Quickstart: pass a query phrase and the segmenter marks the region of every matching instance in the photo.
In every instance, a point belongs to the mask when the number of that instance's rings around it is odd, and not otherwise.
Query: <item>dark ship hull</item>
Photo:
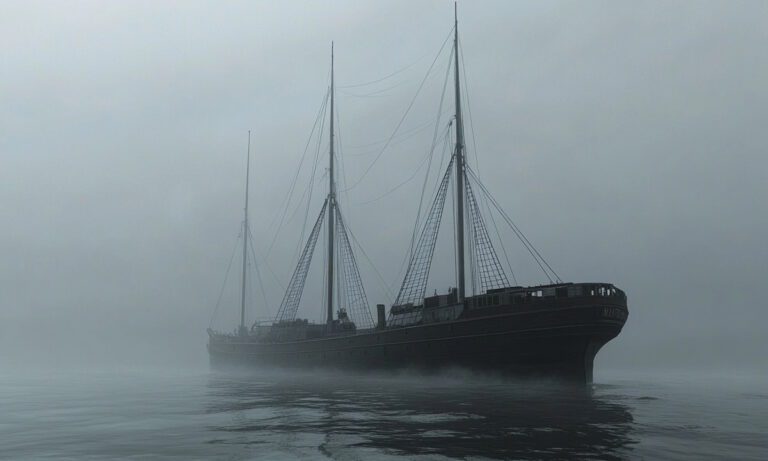
[[[564,284],[559,291],[554,287],[544,289],[561,295],[536,297],[541,287],[496,292],[470,298],[462,305],[448,303],[427,308],[415,306],[419,319],[415,324],[404,326],[385,326],[380,324],[377,329],[324,333],[320,337],[299,339],[282,339],[296,326],[275,324],[260,334],[229,335],[210,332],[208,348],[212,365],[259,365],[289,367],[313,367],[368,370],[385,369],[415,369],[430,370],[455,367],[516,376],[535,376],[587,383],[592,381],[594,357],[602,346],[619,334],[627,318],[626,295],[610,285]],[[440,320],[440,314],[452,310],[458,313],[455,319]],[[570,296],[564,287],[579,287],[578,296]],[[423,305],[428,306],[429,297]]]

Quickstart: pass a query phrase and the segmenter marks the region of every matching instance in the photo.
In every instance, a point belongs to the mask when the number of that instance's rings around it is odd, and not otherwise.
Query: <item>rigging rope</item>
[[[351,243],[348,236],[347,229],[338,206],[336,209],[336,221],[338,225],[339,247],[340,260],[339,285],[343,285],[346,304],[349,307],[348,312],[353,321],[357,324],[369,329],[374,326],[373,318],[370,312],[367,298]]]
[[[342,89],[355,88],[365,86],[367,86],[381,82],[407,70],[415,65],[428,55],[428,53],[425,53],[416,60],[404,67],[381,78],[372,81],[355,84],[345,85],[341,86],[337,86],[337,88]]]
[[[500,232],[496,223],[495,218],[487,203],[487,200],[484,200],[485,204],[492,223],[494,227],[496,235],[500,245],[508,267],[514,283],[515,285],[519,285],[518,284],[514,270],[512,268],[508,254],[505,246],[501,237]]]
[[[338,152],[337,156],[339,159],[340,168],[342,181],[345,187],[342,192],[344,195],[347,203],[350,203],[348,191],[346,188],[347,183],[346,172],[347,172],[346,167],[344,160],[345,154],[342,150],[342,139],[341,135],[340,110],[338,110],[338,103],[336,112],[335,110],[336,120],[336,132],[337,134],[336,139],[338,139],[336,152]],[[336,207],[338,210],[339,204],[338,197],[336,197]]]
[[[398,83],[383,89],[377,90],[362,94],[348,91],[345,91],[343,88],[339,90],[344,94],[353,97],[363,98],[372,97],[381,97],[383,92],[385,93],[401,86],[407,83],[407,81],[402,81]]]
[[[312,196],[312,192],[314,189],[314,183],[317,172],[317,165],[318,167],[326,117],[327,116],[324,109],[322,119],[321,121],[315,154],[312,172],[310,176],[310,181],[307,187],[309,197],[308,197],[305,209],[305,214],[302,226],[302,230],[297,247],[297,255],[303,241],[306,230],[311,202]],[[330,86],[328,92],[330,95]]]
[[[328,200],[326,200],[305,246],[298,263],[295,268],[282,302],[276,318],[277,322],[295,319],[296,314],[298,309],[307,275],[311,262],[318,236],[322,227],[322,222],[328,207]]]
[[[269,303],[267,299],[261,275],[257,258],[254,249],[253,243],[249,248],[251,250],[251,254],[253,261],[253,263],[257,277],[264,304],[264,310],[268,317],[272,317],[269,314]],[[251,242],[255,241],[249,227],[248,234],[250,236]]]
[[[551,283],[556,282],[562,282],[562,280],[532,244],[501,207],[496,200],[482,183],[472,169],[467,166],[467,170],[480,188],[502,217],[521,241],[542,270]],[[554,280],[550,275],[547,269],[554,275]]]
[[[509,286],[509,282],[499,261],[481,214],[481,211],[468,177],[465,172],[466,184],[466,200],[470,217],[471,229],[470,233],[472,250],[470,254],[472,263],[473,281],[473,291],[474,289],[474,278],[478,279],[481,291],[486,292],[490,289],[503,288]]]
[[[280,222],[273,238],[266,252],[265,258],[268,258],[273,248],[278,235],[279,235],[284,223],[284,219],[290,204],[295,188],[299,174],[304,163],[308,148],[316,130],[319,121],[325,119],[325,110],[329,97],[329,90],[325,96],[316,116],[312,129],[305,145],[305,147],[297,169],[294,175],[287,197],[284,201],[284,206],[281,207]],[[277,216],[276,215],[269,227],[272,227]],[[322,131],[322,126],[320,128]]]
[[[350,190],[360,184],[380,158],[390,144],[413,106],[414,103],[425,83],[431,73],[433,68],[446,44],[450,38],[451,34],[449,34],[444,41],[434,59],[430,65],[413,98],[397,124],[394,130],[385,144],[371,163],[357,180],[345,190]]]
[[[354,205],[366,205],[378,201],[394,192],[413,180],[424,165],[429,159],[429,163],[427,169],[427,177],[431,163],[434,151],[434,145],[430,150],[422,159],[417,167],[409,177],[391,189],[375,198],[363,202],[359,202]]]
[[[473,149],[475,156],[475,160],[477,168],[478,174],[479,176],[479,161],[478,150],[476,144],[476,138],[474,129],[474,125],[471,108],[470,101],[468,86],[468,82],[466,74],[466,67],[464,63],[464,58],[463,49],[461,49],[459,55],[461,62],[462,67],[461,69],[463,76],[464,91],[463,94],[466,100],[466,105],[468,110],[470,125],[470,129],[472,136]]]
[[[402,305],[408,303],[418,303],[423,299],[431,266],[435,246],[441,222],[448,185],[452,170],[453,158],[445,172],[436,196],[428,214],[417,245],[411,256],[407,271],[394,305]]]
[[[408,252],[405,253],[403,259],[400,264],[396,277],[390,286],[391,290],[401,279],[403,272],[407,267],[409,261],[415,244],[416,234],[420,226],[421,209],[418,211],[414,224],[412,237]],[[443,148],[441,152],[440,162],[436,171],[443,171],[443,161],[445,157],[452,159],[453,155],[450,144],[452,122],[449,122],[443,142]],[[425,177],[425,182],[422,187],[422,191],[419,204],[423,203],[426,184],[429,178],[429,168]],[[437,176],[434,187],[432,189],[431,196],[435,195],[440,186],[441,176]],[[448,183],[452,184],[453,179],[451,178]],[[453,187],[449,185],[449,190]],[[453,201],[453,194],[451,196]]]
[[[423,123],[418,124],[413,127],[403,131],[392,144],[393,145],[405,140],[433,125],[434,120],[429,120]],[[355,150],[373,147],[386,143],[388,139],[383,139],[383,140],[371,142],[366,144],[352,145],[347,146],[347,149]],[[366,156],[378,152],[378,150],[370,150],[372,151],[354,154],[347,154],[352,157]]]
[[[416,232],[423,204],[423,200],[429,174],[429,166],[431,166],[432,160],[432,155],[436,146],[439,122],[441,117],[443,104],[445,97],[448,79],[450,72],[450,64],[453,53],[452,51],[449,56],[449,65],[447,66],[442,88],[441,92],[441,96],[438,108],[438,118],[435,124],[435,128],[433,132],[433,137],[430,149],[430,159],[421,192],[419,204],[417,211],[416,220],[409,248],[409,252],[411,252],[415,242]],[[450,133],[451,124],[449,123],[446,129],[448,134]]]
[[[476,142],[476,138],[468,85],[468,79],[466,73],[466,66],[464,62],[464,57],[463,48],[459,47],[459,55],[462,65],[461,69],[463,76],[464,95],[466,100],[466,105],[470,123],[470,129],[472,136],[473,151],[475,156],[476,167],[478,178],[480,173],[479,160],[479,153]],[[488,210],[494,229],[509,269],[511,276],[516,286],[518,283],[505,246],[496,223],[495,218],[488,205],[487,200],[483,200],[484,204]]]
[[[387,286],[386,282],[381,274],[373,263],[371,259],[367,254],[362,246],[357,239],[355,235],[350,229],[346,229],[354,242],[357,246],[360,251],[366,259],[378,277],[386,296],[389,303],[392,304],[394,299],[392,295],[390,287]]]
[[[239,245],[238,244],[240,240],[241,234],[239,234],[236,240],[229,262],[228,266],[226,270],[224,279],[215,307],[214,311],[211,316],[209,323],[209,328],[211,328],[216,315],[220,306],[221,301],[225,290],[228,277],[234,258],[236,252]]]

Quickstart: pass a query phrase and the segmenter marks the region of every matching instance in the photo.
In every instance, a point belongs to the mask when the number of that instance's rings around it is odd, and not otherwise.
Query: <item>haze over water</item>
[[[459,2],[460,30],[466,85],[470,165],[566,281],[611,281],[628,293],[630,317],[622,333],[597,354],[593,392],[451,372],[437,376],[262,372],[214,375],[204,366],[206,334],[242,217],[246,132],[254,133],[252,189],[255,251],[260,258],[278,233],[273,252],[263,259],[266,296],[253,289],[246,318],[273,318],[293,269],[305,209],[320,208],[296,199],[281,233],[276,225],[328,81],[330,42],[336,43],[342,205],[352,230],[366,252],[361,269],[370,303],[389,302],[387,292],[398,287],[417,208],[443,73],[449,60],[444,55],[381,161],[373,160],[409,105],[434,55],[453,26],[453,1],[324,2],[122,2],[0,2],[0,460],[224,459],[229,460],[316,458],[345,459],[768,459],[768,349],[766,295],[768,215],[768,52],[768,1],[614,2],[503,1]],[[545,282],[511,232],[501,228],[517,278],[525,285]],[[213,327],[229,331],[237,325],[240,290],[230,282]],[[450,244],[434,266],[427,293],[454,283]],[[302,317],[317,318],[320,280],[308,281]],[[316,201],[325,195],[321,157],[317,181],[305,194]],[[310,158],[298,178],[303,186],[310,181]]]
[[[152,370],[2,374],[0,380],[0,459],[151,459],[174,460],[210,459],[233,460],[280,459],[549,459],[720,459],[761,460],[768,456],[768,441],[764,436],[768,421],[768,393],[764,382],[731,376],[606,374],[587,392],[543,382],[519,382],[454,370],[438,375],[387,374],[366,376],[339,373],[267,371],[216,373],[204,370],[177,372]]]

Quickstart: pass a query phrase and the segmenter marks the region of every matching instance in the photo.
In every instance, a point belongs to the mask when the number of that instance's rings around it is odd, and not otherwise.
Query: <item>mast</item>
[[[246,296],[247,262],[248,223],[249,170],[250,158],[250,129],[248,135],[247,165],[246,172],[245,204],[244,211],[243,245],[242,281],[241,288],[241,307],[239,333],[241,335],[246,335],[245,318]]]
[[[332,41],[331,58],[331,75],[330,98],[330,137],[329,160],[329,182],[328,205],[328,255],[327,259],[328,263],[327,272],[327,324],[330,326],[333,320],[333,301],[334,267],[334,226],[335,196],[334,173],[334,62],[333,43]]]
[[[460,78],[459,66],[458,29],[456,2],[455,4],[454,51],[455,61],[454,65],[455,69],[455,107],[456,129],[456,187],[457,211],[456,226],[458,294],[458,302],[462,302],[465,297],[464,226],[464,139],[462,115],[461,111]]]

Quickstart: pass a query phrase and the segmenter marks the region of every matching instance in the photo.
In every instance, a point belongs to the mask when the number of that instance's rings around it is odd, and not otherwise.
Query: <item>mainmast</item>
[[[248,332],[245,326],[246,289],[247,271],[247,246],[249,230],[248,223],[249,170],[250,158],[250,129],[248,132],[248,144],[247,159],[246,178],[245,199],[244,216],[243,239],[243,254],[242,273],[241,296],[241,310],[239,332],[240,335],[244,335]]]
[[[417,305],[425,302],[425,296],[436,243],[447,196],[452,193],[450,186],[451,177],[455,172],[455,251],[457,284],[456,293],[457,302],[466,306],[466,253],[469,253],[471,273],[470,277],[472,294],[510,286],[509,282],[497,255],[493,247],[493,243],[485,225],[467,170],[466,146],[462,110],[457,10],[455,6],[454,41],[454,54],[455,114],[456,127],[455,152],[446,168],[431,205],[421,228],[421,233],[410,255],[410,262],[395,302],[393,306]],[[536,251],[514,225],[508,221],[531,254],[537,261],[541,259]],[[479,189],[493,202],[497,203],[490,196],[478,180]],[[468,229],[472,233],[465,239],[465,233]],[[468,222],[465,230],[465,210]]]
[[[456,198],[457,210],[456,225],[458,296],[458,302],[462,302],[465,296],[464,227],[464,142],[463,124],[461,110],[460,79],[459,62],[458,29],[457,13],[455,4],[454,50],[455,64],[455,107],[456,129]]]
[[[333,297],[334,275],[334,227],[335,219],[334,215],[335,207],[334,160],[334,64],[333,43],[332,41],[331,58],[331,74],[330,97],[330,137],[329,160],[329,180],[328,207],[328,255],[327,259],[328,263],[327,274],[327,324],[330,326],[333,320]]]

